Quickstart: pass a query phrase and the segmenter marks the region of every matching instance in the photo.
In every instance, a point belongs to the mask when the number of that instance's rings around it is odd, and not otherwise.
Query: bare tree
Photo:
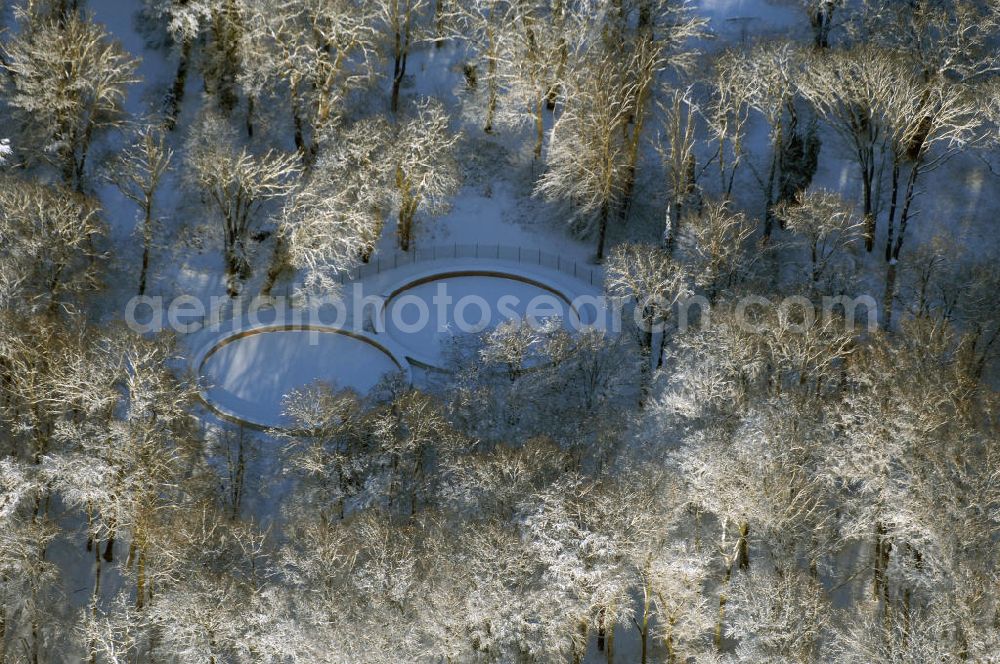
[[[887,49],[905,54],[914,65],[916,74],[924,80],[943,79],[970,84],[982,81],[996,74],[1000,63],[994,40],[1000,21],[995,0],[980,2],[973,0],[931,0],[907,6],[887,0],[865,0],[860,7],[856,7],[847,26],[852,38],[859,43],[876,43]]]
[[[398,111],[400,89],[406,70],[409,55],[412,46],[420,37],[424,15],[429,5],[428,0],[373,0],[373,5],[376,16],[376,24],[381,33],[380,38],[383,48],[392,60],[393,66],[391,81],[390,108],[393,113]]]
[[[749,262],[745,245],[755,228],[744,213],[732,210],[731,205],[725,201],[705,203],[699,214],[689,216],[678,238],[678,245],[693,265],[692,273],[697,284],[707,288],[709,299],[714,301],[721,289],[731,284],[745,272]]]
[[[340,273],[348,271],[359,262],[367,262],[374,252],[384,224],[386,214],[394,205],[398,211],[397,233],[400,248],[406,252],[412,243],[417,214],[421,212],[439,212],[447,209],[448,199],[459,183],[453,152],[459,136],[450,132],[448,116],[439,105],[428,102],[419,106],[415,115],[395,126],[379,118],[359,122],[347,130],[320,155],[319,168],[312,169],[301,189],[289,200],[281,219],[273,257],[264,288],[266,294],[285,267],[306,268],[306,287],[329,290]]]
[[[739,74],[744,71],[743,63],[745,55],[735,50],[726,50],[715,58],[712,82],[712,96],[706,110],[710,138],[716,145],[713,159],[717,161],[719,177],[720,196],[728,200],[731,196],[737,172],[744,156],[744,143],[750,117],[753,89],[747,87],[747,78]]]
[[[862,188],[865,246],[868,251],[873,251],[877,217],[880,205],[878,184],[885,165],[885,152],[891,129],[886,126],[884,110],[899,92],[898,85],[901,62],[891,54],[872,46],[861,46],[849,51],[832,51],[816,54],[808,63],[798,86],[800,92],[841,137],[850,150],[858,168]]]
[[[105,336],[89,335],[83,339],[83,348],[71,348],[52,373],[51,398],[70,417],[56,429],[56,441],[61,441],[65,454],[46,458],[43,467],[46,477],[67,504],[86,513],[89,530],[88,549],[95,549],[95,597],[100,590],[100,561],[113,562],[115,543],[123,539],[130,543],[124,569],[135,577],[137,607],[147,602],[149,589],[146,565],[150,556],[151,530],[170,489],[180,483],[191,448],[185,447],[192,441],[188,411],[195,394],[193,386],[177,381],[166,366],[173,353],[166,339],[146,340],[122,327],[110,330]],[[102,556],[98,557],[101,542],[105,542]]]
[[[561,92],[571,53],[576,53],[591,28],[588,22],[590,16],[583,6],[572,2],[539,0],[538,1],[513,3],[515,13],[501,37],[500,79],[505,92],[500,116],[511,120],[517,125],[530,123],[534,130],[534,143],[533,154],[536,160],[540,159],[545,138],[545,110],[554,111]]]
[[[485,70],[480,74],[477,67],[476,79],[485,82],[487,90],[486,107],[483,129],[487,134],[492,132],[500,91],[503,63],[514,36],[522,6],[509,0],[473,0],[472,2],[456,3],[455,14],[450,23],[457,36],[473,45],[478,55],[485,63]]]
[[[60,304],[69,305],[67,299],[96,289],[99,285],[101,255],[97,247],[97,239],[106,231],[96,203],[82,195],[58,186],[52,187],[4,175],[0,180],[0,232],[5,240],[0,250],[0,306],[14,310],[22,307],[28,311],[47,308],[51,312]]]
[[[154,233],[155,219],[153,212],[156,193],[172,159],[173,152],[166,143],[166,138],[162,130],[153,125],[145,125],[137,131],[134,142],[112,160],[107,176],[116,186],[122,194],[138,206],[141,214],[141,232],[143,240],[143,251],[138,290],[140,296],[145,294],[151,247]]]
[[[231,113],[239,101],[237,81],[244,66],[242,43],[247,38],[246,27],[246,13],[243,4],[233,0],[223,0],[213,4],[206,31],[207,39],[202,52],[201,65],[206,91],[214,96],[220,110],[227,115]]]
[[[389,164],[392,168],[392,201],[398,210],[397,234],[401,251],[408,251],[413,240],[416,215],[421,211],[433,213],[447,209],[448,199],[461,183],[454,158],[454,148],[461,136],[449,129],[449,116],[439,104],[427,101],[418,105],[415,115],[401,122],[396,131],[389,157]]]
[[[765,244],[771,239],[774,217],[773,207],[808,186],[816,170],[819,142],[801,134],[795,84],[801,73],[803,54],[789,43],[774,43],[757,47],[728,72],[742,80],[740,86],[749,91],[748,103],[764,120],[769,131],[770,153],[764,166],[764,173],[754,172],[764,193],[763,218],[763,240]]]
[[[747,660],[764,661],[779,659],[809,661],[817,655],[819,641],[823,635],[830,609],[819,581],[795,566],[781,566],[774,571],[755,568],[737,577],[730,601],[733,618],[732,635],[740,639],[737,651],[739,657]]]
[[[553,127],[546,159],[546,171],[537,182],[536,193],[547,199],[569,204],[574,210],[572,225],[582,233],[597,233],[596,261],[603,261],[609,217],[623,199],[629,160],[629,147],[622,130],[633,112],[636,98],[635,83],[629,81],[627,67],[618,57],[617,53],[596,46],[573,63],[564,84],[565,105]]]
[[[372,226],[382,223],[365,201],[351,200],[349,190],[344,190],[345,195],[328,197],[324,195],[323,186],[308,182],[301,191],[296,192],[283,211],[279,223],[273,256],[262,290],[263,295],[269,295],[275,281],[285,266],[306,269],[305,287],[311,291],[328,293],[335,290],[337,277],[360,263],[365,252],[371,249]]]
[[[665,71],[686,72],[693,68],[699,53],[692,45],[693,41],[704,36],[707,20],[694,15],[687,3],[674,0],[641,0],[620,3],[613,21],[618,25],[636,24],[634,36],[619,33],[622,54],[634,84],[628,88],[634,95],[628,120],[622,128],[626,136],[627,158],[623,196],[619,211],[621,220],[626,220],[633,196],[641,146],[657,83]]]
[[[122,124],[122,105],[128,85],[135,82],[134,73],[137,63],[97,23],[81,18],[75,13],[60,19],[27,24],[3,46],[0,65],[9,75],[8,103],[17,111],[24,133],[22,140],[32,159],[51,159],[60,170],[65,183],[78,191],[82,191],[89,152],[96,134]]]
[[[832,31],[837,10],[844,7],[844,0],[801,0],[801,4],[807,15],[813,32],[813,48],[820,50],[830,48],[830,36]]]
[[[846,619],[846,624],[834,632],[834,640],[830,649],[830,654],[846,664],[860,664],[864,662],[893,660],[903,662],[916,662],[930,658],[945,661],[954,657],[955,652],[950,643],[945,625],[950,624],[945,616],[933,611],[922,611],[905,617],[894,613],[884,615],[877,610],[861,610],[860,614]]]
[[[187,182],[201,193],[215,213],[223,231],[223,248],[227,274],[227,290],[232,297],[240,291],[240,281],[250,277],[251,267],[248,244],[262,206],[269,201],[282,198],[294,190],[299,172],[295,156],[271,151],[257,157],[246,148],[237,150],[230,136],[230,130],[225,123],[211,115],[206,115],[189,139]]]
[[[371,78],[370,61],[376,46],[373,9],[366,4],[348,0],[329,2],[317,0],[254,0],[248,4],[245,35],[241,45],[244,65],[239,74],[239,82],[251,100],[270,94],[282,99],[286,94],[294,129],[295,144],[307,167],[315,160],[323,134],[339,122],[343,104],[350,92],[362,86]]]
[[[656,361],[657,366],[661,366],[667,331],[665,326],[672,314],[672,309],[675,304],[689,295],[688,274],[682,265],[671,258],[662,248],[653,245],[633,244],[623,244],[614,249],[607,268],[606,290],[611,294],[630,298],[639,313],[635,320],[642,322],[638,327],[641,368],[641,405],[648,397],[650,374],[653,366],[652,349],[655,332],[659,331],[661,338],[660,352]]]
[[[710,565],[706,553],[697,551],[689,542],[671,542],[651,558],[647,572],[650,591],[653,597],[653,608],[657,617],[656,632],[663,643],[669,664],[675,664],[690,657],[706,653],[705,636],[714,627],[708,600],[702,590],[710,572]]]
[[[860,236],[861,224],[853,214],[853,209],[836,193],[821,189],[808,192],[803,192],[795,202],[783,204],[775,210],[775,216],[783,221],[788,229],[802,238],[810,254],[811,270],[811,278],[814,283],[818,281],[837,253],[847,248]]]
[[[174,130],[182,106],[192,54],[192,49],[202,35],[211,18],[213,4],[207,0],[144,0],[144,11],[147,16],[165,24],[165,29],[177,54],[178,60],[175,76],[166,97],[166,110],[165,127],[170,130]]]
[[[893,158],[891,199],[887,225],[887,238],[885,257],[888,263],[884,301],[886,326],[891,323],[897,266],[909,221],[913,214],[912,206],[917,194],[917,184],[920,173],[933,170],[962,149],[976,146],[988,136],[983,115],[974,89],[938,78],[926,83],[911,74],[896,81],[899,97],[885,107],[887,123],[893,130],[891,143]],[[909,166],[909,172],[901,202],[898,197],[901,170]],[[899,228],[895,228],[897,204],[899,202]]]
[[[51,585],[60,581],[58,565],[45,557],[49,546],[58,534],[57,529],[37,507],[45,492],[37,472],[29,466],[5,458],[0,464],[0,486],[4,496],[0,503],[0,551],[3,555],[0,567],[0,661],[16,661],[14,657],[33,664],[44,661],[52,653],[46,643],[59,636],[53,632],[60,621],[50,614],[47,620],[45,614],[58,609],[45,600]]]
[[[696,177],[696,151],[697,139],[695,122],[698,109],[692,98],[692,90],[673,90],[661,105],[665,117],[663,122],[666,134],[665,149],[662,145],[658,148],[666,171],[668,194],[667,216],[663,236],[663,243],[668,252],[673,252],[683,219],[692,212],[689,207],[696,212],[700,207]]]

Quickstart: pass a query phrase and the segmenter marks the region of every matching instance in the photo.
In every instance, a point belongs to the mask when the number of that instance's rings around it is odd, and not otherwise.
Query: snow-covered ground
[[[416,264],[383,271],[362,281],[366,291],[385,296],[403,285],[442,273],[475,270],[504,270],[547,286],[496,276],[454,276],[422,282],[399,292],[390,303],[387,330],[372,337],[390,349],[389,354],[351,336],[305,330],[277,330],[246,336],[220,347],[201,364],[202,353],[230,335],[251,329],[244,320],[230,321],[220,330],[197,333],[181,340],[181,352],[203,372],[207,398],[221,410],[261,425],[280,424],[282,396],[316,379],[366,392],[383,376],[400,368],[394,358],[409,355],[429,365],[441,362],[441,346],[456,327],[454,306],[445,310],[443,331],[432,323],[408,334],[391,323],[396,313],[404,324],[414,322],[403,296],[428,303],[443,283],[454,300],[473,295],[485,298],[493,321],[498,321],[500,297],[517,296],[516,314],[527,313],[523,305],[537,295],[563,294],[554,298],[557,308],[573,297],[600,293],[600,281],[576,279],[562,271],[484,259],[472,262],[461,260]],[[523,144],[524,128],[504,127],[494,135],[484,135],[475,116],[462,109],[460,51],[450,46],[440,49],[421,47],[412,54],[404,96],[432,94],[447,101],[463,136],[461,157],[464,182],[445,215],[418,219],[416,248],[451,244],[492,243],[543,251],[588,268],[594,242],[577,238],[567,231],[566,211],[532,196],[535,178],[543,167]],[[169,175],[158,202],[159,227],[151,265],[149,293],[169,298],[189,294],[204,301],[226,294],[218,230],[202,217],[202,208],[181,185],[183,129],[170,138],[175,149],[174,172]],[[975,156],[960,155],[925,177],[904,252],[941,234],[960,241],[968,255],[996,255],[1000,241],[994,222],[1000,215],[1000,178]],[[705,43],[706,50],[781,33],[805,34],[809,26],[798,2],[771,0],[699,0],[695,5],[719,40]],[[143,82],[130,88],[125,109],[138,119],[158,106],[177,65],[165,48],[150,48],[136,28],[135,4],[114,0],[89,0],[87,7],[131,53],[143,57],[137,72]],[[99,185],[98,192],[111,228],[110,241],[117,259],[99,310],[101,318],[122,318],[128,299],[135,294],[135,266],[141,251],[135,207],[110,185]],[[856,200],[858,184],[854,165],[836,136],[827,131],[815,184],[843,192]],[[662,219],[655,193],[638,192],[656,214],[613,231],[612,239],[657,237]],[[265,435],[255,471],[261,477],[280,477],[279,456]],[[74,582],[89,575],[89,564],[55,546],[52,556],[63,567],[82,566],[67,575]],[[280,502],[261,495],[247,496],[248,511],[266,523]],[[617,642],[619,661],[637,660],[635,631],[622,628]],[[198,77],[191,76],[181,118],[193,116],[202,100]],[[873,283],[880,280],[884,267],[878,253],[858,256]],[[755,182],[744,172],[736,199],[749,206],[758,196]],[[387,225],[373,260],[394,255],[395,228]],[[65,589],[71,605],[82,606],[90,599],[73,588]],[[748,149],[758,152],[768,138],[757,131]],[[271,249],[271,241],[262,242],[257,257],[261,265]],[[255,293],[263,276],[260,269],[246,288]],[[655,192],[661,183],[647,182],[641,172],[639,181]],[[592,649],[587,662],[598,662],[603,656]],[[477,318],[477,306],[471,306],[466,317]],[[274,293],[288,292],[288,283],[281,283]],[[114,577],[104,579],[108,589],[116,586]]]

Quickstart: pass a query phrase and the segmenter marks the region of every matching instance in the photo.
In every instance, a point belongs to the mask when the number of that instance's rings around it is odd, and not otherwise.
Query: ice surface
[[[399,370],[390,356],[365,341],[338,333],[308,330],[275,330],[254,334],[232,341],[207,358],[203,368],[203,378],[210,386],[205,392],[209,401],[225,410],[258,424],[273,425],[282,423],[281,407],[283,397],[293,390],[318,380],[324,381],[338,388],[352,388],[361,393],[368,392],[385,374]]]
[[[560,296],[538,285],[498,276],[447,276],[407,288],[387,303],[385,314],[386,332],[403,347],[435,362],[440,362],[444,342],[453,335],[472,334],[494,328],[506,320],[514,318],[524,319],[529,314],[538,322],[546,318],[561,317],[568,325],[571,314],[568,302]]]

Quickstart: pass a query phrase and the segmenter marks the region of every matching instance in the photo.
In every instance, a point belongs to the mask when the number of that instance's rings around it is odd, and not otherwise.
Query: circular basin
[[[504,273],[463,271],[423,277],[396,288],[386,297],[384,311],[384,330],[396,343],[407,351],[407,357],[417,363],[440,367],[443,361],[445,343],[453,336],[479,333],[496,327],[507,320],[521,319],[533,324],[549,318],[560,317],[569,330],[578,317],[568,298],[558,290],[538,281]]]
[[[317,380],[327,382],[335,388],[351,388],[362,394],[367,393],[385,374],[406,370],[405,363],[395,357],[391,351],[367,336],[339,329],[307,326],[275,326],[257,328],[232,335],[219,341],[206,352],[199,362],[199,373],[204,386],[202,394],[209,407],[222,416],[246,425],[261,427],[278,427],[289,424],[282,414],[282,402],[285,395]]]

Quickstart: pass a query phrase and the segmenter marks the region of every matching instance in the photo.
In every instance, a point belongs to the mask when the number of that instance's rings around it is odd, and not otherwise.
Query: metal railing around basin
[[[391,254],[373,256],[368,263],[364,263],[349,271],[340,272],[339,279],[341,284],[357,281],[389,270],[412,264],[450,259],[492,259],[548,268],[558,271],[595,286],[600,287],[603,282],[603,271],[599,266],[567,258],[538,249],[496,244],[467,244],[456,243],[448,245],[439,245],[428,247],[418,247],[408,252],[397,251]]]

